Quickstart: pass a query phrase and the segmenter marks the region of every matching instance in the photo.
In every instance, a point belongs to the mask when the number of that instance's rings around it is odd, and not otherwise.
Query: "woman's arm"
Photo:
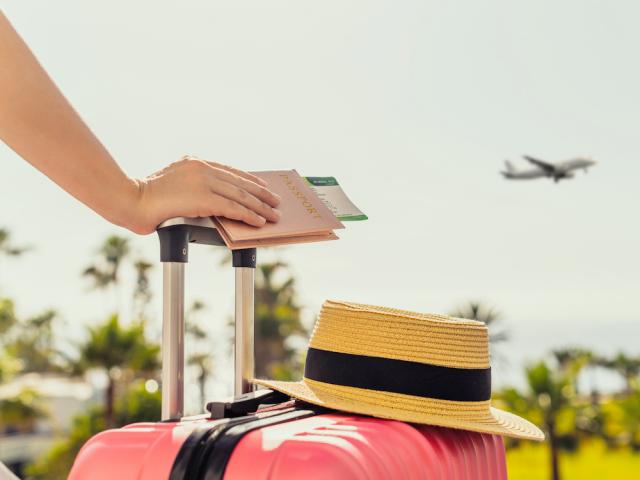
[[[111,222],[142,234],[151,233],[159,223],[171,217],[221,215],[257,226],[264,224],[266,220],[277,221],[280,213],[272,207],[278,206],[279,198],[265,187],[265,183],[253,175],[220,164],[187,157],[143,180],[130,179],[123,171],[70,105],[0,10],[0,138],[18,154],[73,196]]]

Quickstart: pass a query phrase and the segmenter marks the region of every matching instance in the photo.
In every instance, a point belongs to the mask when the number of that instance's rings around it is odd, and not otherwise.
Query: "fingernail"
[[[278,221],[281,217],[282,216],[280,211],[276,209],[272,209],[273,214],[275,218],[276,219],[273,221]]]

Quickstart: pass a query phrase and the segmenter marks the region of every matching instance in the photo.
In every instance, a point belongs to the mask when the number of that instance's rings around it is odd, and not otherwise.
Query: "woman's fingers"
[[[272,192],[267,187],[267,182],[252,174],[221,163],[203,160],[190,156],[185,156],[182,160],[196,161],[211,167],[213,175],[246,191],[252,195],[275,208],[280,202],[280,196]]]
[[[211,185],[211,191],[216,194],[220,195],[237,203],[251,210],[260,216],[272,222],[277,222],[280,218],[280,213],[269,205],[243,188],[219,178],[212,178]]]
[[[217,162],[209,161],[204,160],[206,163],[215,168],[223,170],[257,184],[265,187],[267,186],[267,182],[257,176],[245,171],[226,165]]]
[[[210,190],[215,196],[225,199],[222,215],[228,218],[243,221],[251,225],[260,226],[264,225],[266,221],[277,222],[280,218],[280,212],[274,209],[280,202],[280,197],[269,190],[265,188],[266,182],[254,175],[220,163],[200,160],[204,164],[210,167],[210,175],[209,186]]]
[[[213,194],[211,197],[211,203],[210,203],[213,215],[221,215],[227,218],[244,222],[250,225],[258,227],[262,226],[266,223],[266,219],[258,214],[235,201],[217,194]]]
[[[213,168],[212,171],[214,178],[227,182],[249,193],[272,207],[278,206],[280,202],[280,197],[266,188],[224,169],[217,168]]]
[[[262,225],[266,221],[277,222],[280,218],[280,212],[274,209],[280,202],[280,197],[265,187],[266,182],[256,176],[229,166],[214,162],[199,160],[203,164],[210,168],[210,174],[209,187],[211,192],[224,198],[231,200],[258,215],[259,219],[253,218],[248,223]],[[238,214],[237,210],[233,211]]]

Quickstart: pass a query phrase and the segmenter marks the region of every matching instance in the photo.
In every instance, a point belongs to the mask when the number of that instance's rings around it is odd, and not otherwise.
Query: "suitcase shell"
[[[157,423],[139,423],[102,432],[91,438],[80,450],[69,476],[69,480],[147,480],[188,478],[192,480],[237,479],[275,480],[358,479],[377,480],[392,479],[502,480],[507,478],[504,445],[501,436],[406,423],[363,416],[326,411],[247,431],[226,455],[222,468],[215,469],[204,460],[196,478],[182,471],[178,460],[186,448],[199,452],[200,457],[209,459],[213,450],[203,453],[204,443],[191,441],[200,431],[211,431],[225,420],[215,421],[210,415],[182,418],[183,395],[184,265],[187,261],[189,243],[223,245],[213,224],[205,219],[181,219],[169,220],[158,229],[161,243],[161,260],[164,264],[162,421]],[[250,391],[249,379],[253,376],[253,269],[255,265],[255,248],[233,252],[233,264],[236,269],[236,315],[235,394],[239,395]],[[272,408],[269,414],[279,415],[278,407]],[[293,409],[290,401],[281,411]]]
[[[401,479],[466,480],[502,480],[507,478],[504,447],[500,436],[412,424],[361,416],[330,413],[254,430],[243,437],[232,453],[224,474],[224,479],[285,480],[294,479],[317,480],[333,479],[374,480]],[[176,423],[140,423],[100,433],[84,445],[77,458],[69,479],[117,480],[153,480],[169,478],[175,458],[189,434],[206,419]]]

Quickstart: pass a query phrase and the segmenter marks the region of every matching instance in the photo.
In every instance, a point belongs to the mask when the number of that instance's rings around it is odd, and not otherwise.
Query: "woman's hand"
[[[281,214],[276,208],[281,198],[266,188],[266,182],[251,174],[219,163],[205,161],[191,156],[186,156],[179,161],[142,180],[137,180],[138,199],[131,211],[131,218],[125,223],[128,228],[136,233],[145,234],[153,232],[160,223],[170,218],[180,216],[195,217],[220,216],[244,222],[257,227],[264,225],[266,221],[277,222]]]

